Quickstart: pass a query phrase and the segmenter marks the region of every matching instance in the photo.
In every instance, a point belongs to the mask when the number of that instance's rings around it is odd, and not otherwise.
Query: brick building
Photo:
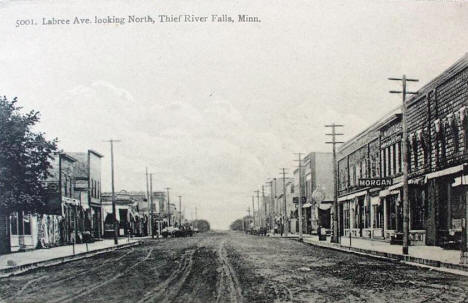
[[[466,233],[467,170],[468,150],[467,137],[468,125],[467,121],[468,91],[468,55],[465,55],[447,70],[424,86],[408,102],[408,131],[410,240],[412,245],[436,245],[460,248],[460,244]],[[401,112],[397,109],[388,114],[361,133],[340,147],[338,155],[338,182],[341,235],[348,236],[378,238],[390,240],[392,236],[402,231],[402,197]],[[392,179],[392,185],[376,187],[359,187],[359,179],[386,177]]]

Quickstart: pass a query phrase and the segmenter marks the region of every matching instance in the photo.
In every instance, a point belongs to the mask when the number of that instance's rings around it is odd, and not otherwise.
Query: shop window
[[[371,225],[371,214],[369,205],[365,205],[365,228],[369,228],[373,227]]]
[[[18,235],[19,233],[18,218],[18,214],[17,212],[13,212],[10,216],[10,220],[11,232],[12,235]]]
[[[410,213],[411,229],[416,230],[421,230],[425,228],[424,224],[425,218],[425,213],[424,215],[425,209],[425,193],[423,189],[413,189],[409,191]]]
[[[31,216],[26,214],[23,216],[24,234],[25,235],[31,235]]]
[[[23,213],[25,212],[14,212],[10,217],[11,231],[12,235],[31,235],[31,216],[28,214]]]
[[[396,196],[391,196],[387,197],[387,209],[388,214],[387,229],[390,230],[395,230],[396,228],[396,221],[397,217],[396,208]]]
[[[453,191],[451,199],[451,217],[450,228],[452,229],[462,231],[463,220],[465,215],[466,195],[466,191],[462,186],[458,186],[452,189]]]
[[[359,207],[357,202],[356,204],[355,202],[354,207],[355,205],[353,213],[354,215],[354,221],[353,228],[359,228],[360,216]]]
[[[382,207],[379,205],[374,205],[376,204],[372,205],[373,211],[373,223],[372,227],[375,228],[383,228],[383,216]]]
[[[349,202],[343,205],[343,217],[344,227],[345,229],[349,229],[350,227],[350,217]]]

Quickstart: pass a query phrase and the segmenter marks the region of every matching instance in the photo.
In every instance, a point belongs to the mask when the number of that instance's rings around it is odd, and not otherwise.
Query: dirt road
[[[179,238],[164,240],[146,240],[142,246],[116,251],[103,255],[31,272],[18,276],[0,280],[0,299],[5,302],[295,302],[465,302],[468,295],[468,279],[453,275],[413,268],[401,264],[375,260],[349,254],[313,247],[292,240],[251,236],[235,233],[210,232],[190,238]]]

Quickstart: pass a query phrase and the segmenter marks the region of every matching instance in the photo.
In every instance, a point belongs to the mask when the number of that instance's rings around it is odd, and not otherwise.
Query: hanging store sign
[[[393,183],[393,179],[391,178],[360,178],[358,184],[361,187],[374,187],[391,186]]]
[[[293,203],[298,204],[299,202],[299,197],[293,197]],[[306,203],[307,199],[306,197],[302,197],[302,204]]]

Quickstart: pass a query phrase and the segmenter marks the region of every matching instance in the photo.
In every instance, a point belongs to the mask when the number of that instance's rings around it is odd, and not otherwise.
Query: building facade
[[[72,243],[78,239],[78,224],[76,219],[78,212],[79,200],[74,198],[75,167],[76,159],[66,153],[56,153],[52,162],[52,166],[49,171],[49,179],[42,181],[47,190],[47,198],[46,205],[41,213],[34,213],[19,211],[11,213],[9,219],[10,245],[11,251],[27,250],[50,247]]]
[[[407,153],[409,168],[409,236],[411,245],[434,245],[457,248],[466,248],[466,219],[468,146],[467,142],[468,70],[468,56],[464,56],[446,71],[420,89],[415,96],[407,101],[408,127]],[[397,109],[384,117],[364,131],[340,147],[338,157],[338,181],[341,236],[348,236],[384,239],[390,241],[397,239],[403,228],[402,197],[402,171],[403,159],[401,150],[402,130],[401,111]],[[385,178],[392,183],[378,186],[366,186],[358,183],[360,179],[377,179]]]
[[[101,198],[101,160],[103,156],[97,152],[89,149],[87,152],[74,152],[68,153],[77,160],[75,164],[75,198],[79,200],[84,212],[80,222],[86,231],[94,238],[101,238],[103,234],[103,224]]]
[[[332,153],[320,152],[311,152],[302,159],[301,168],[301,176],[299,177],[299,169],[294,170],[294,185],[292,188],[297,201],[301,195],[303,201],[302,206],[302,229],[304,233],[315,234],[319,227],[327,229],[331,229],[331,206],[333,203],[333,157]],[[301,180],[301,187],[302,195],[299,194],[299,179]],[[297,211],[295,216],[297,217]]]

